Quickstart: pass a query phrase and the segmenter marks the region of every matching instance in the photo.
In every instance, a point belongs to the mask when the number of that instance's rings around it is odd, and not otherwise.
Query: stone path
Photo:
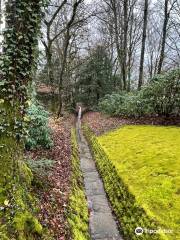
[[[90,232],[92,240],[122,240],[118,230],[117,225],[113,216],[104,189],[102,181],[99,175],[97,170],[88,145],[87,142],[82,134],[80,128],[79,130],[77,125],[78,133],[78,140],[80,155],[81,168],[83,173],[86,194],[90,211],[91,211],[90,216]]]

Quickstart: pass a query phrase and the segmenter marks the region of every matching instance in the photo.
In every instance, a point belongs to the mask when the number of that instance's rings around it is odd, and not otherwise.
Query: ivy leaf
[[[6,199],[4,202],[4,205],[7,206],[9,205],[9,200]]]
[[[21,34],[18,38],[19,40],[23,39],[23,36]]]
[[[4,86],[7,82],[5,81],[1,81],[0,84],[0,86]]]
[[[32,101],[28,100],[27,102],[26,100],[26,104],[29,106],[33,105],[32,104]]]
[[[28,116],[24,116],[23,120],[25,121],[23,122],[30,122],[31,120]]]

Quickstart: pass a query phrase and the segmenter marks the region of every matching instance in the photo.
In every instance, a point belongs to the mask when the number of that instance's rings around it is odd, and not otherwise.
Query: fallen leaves
[[[84,123],[88,124],[95,134],[98,135],[102,134],[110,130],[116,129],[117,128],[123,125],[130,124],[134,125],[139,124],[158,125],[180,125],[180,118],[176,117],[175,118],[171,117],[172,118],[162,117],[150,117],[132,118],[114,117],[110,117],[101,113],[97,112],[87,112],[83,117],[83,123]]]
[[[48,227],[53,236],[58,240],[62,240],[67,239],[66,237],[68,233],[68,224],[66,218],[66,214],[68,202],[68,198],[70,189],[71,163],[71,138],[70,140],[71,128],[74,120],[72,116],[71,118],[56,120],[51,117],[49,124],[53,132],[53,140],[54,144],[53,148],[49,150],[44,150],[40,149],[31,152],[31,157],[35,160],[42,158],[53,159],[55,162],[54,166],[51,172],[44,181],[47,182],[49,187],[46,190],[42,189],[38,189],[38,196],[40,199],[40,212],[39,216],[40,220],[43,225]]]

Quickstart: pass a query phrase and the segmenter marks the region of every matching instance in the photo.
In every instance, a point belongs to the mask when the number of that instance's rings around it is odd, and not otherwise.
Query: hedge
[[[105,189],[108,195],[110,202],[121,227],[124,235],[124,239],[129,239],[133,240],[137,239],[150,240],[154,240],[158,239],[159,240],[163,239],[164,240],[168,239],[165,234],[154,234],[144,233],[138,236],[135,233],[135,229],[138,227],[149,229],[157,229],[161,227],[154,217],[149,217],[145,210],[137,202],[135,197],[129,190],[127,186],[119,175],[114,165],[109,159],[107,155],[99,143],[98,140],[88,126],[84,126],[84,133],[91,147],[92,153],[96,162],[97,167],[101,176],[103,180]]]

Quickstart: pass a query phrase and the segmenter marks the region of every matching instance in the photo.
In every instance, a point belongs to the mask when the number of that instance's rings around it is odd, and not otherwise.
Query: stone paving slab
[[[89,225],[91,238],[93,240],[122,240],[116,222],[112,213],[111,208],[106,196],[104,189],[103,183],[99,175],[97,170],[88,145],[84,137],[80,131],[78,131],[81,135],[78,140],[80,154],[80,159],[82,172],[84,177],[84,181],[85,189],[89,207],[90,213]]]
[[[85,188],[87,196],[98,195],[105,195],[105,193],[103,185],[101,181],[100,180],[99,178],[98,180],[94,182],[90,182],[86,181],[86,178],[85,180]]]
[[[89,200],[92,204],[92,209],[94,212],[95,213],[107,213],[111,214],[111,208],[110,210],[109,206],[106,196],[102,195],[91,195],[93,196],[88,196],[88,202]]]
[[[99,213],[94,213],[90,218],[90,220],[93,224],[92,223],[90,227],[92,239],[96,239],[101,238],[101,239],[108,238],[113,238],[118,239],[119,235],[119,233],[117,230],[117,228],[113,218],[112,217],[111,213],[103,213],[97,212]]]
[[[96,171],[96,167],[94,161],[91,161],[93,160],[88,158],[82,157],[81,160],[81,167],[83,172],[89,172],[89,169],[95,169]]]
[[[98,170],[91,172],[84,172],[84,177],[87,181],[91,180],[89,181],[95,181],[93,180],[99,179],[99,175],[97,171]]]
[[[87,158],[91,159],[91,153],[89,152],[82,152],[81,155],[81,157]]]

